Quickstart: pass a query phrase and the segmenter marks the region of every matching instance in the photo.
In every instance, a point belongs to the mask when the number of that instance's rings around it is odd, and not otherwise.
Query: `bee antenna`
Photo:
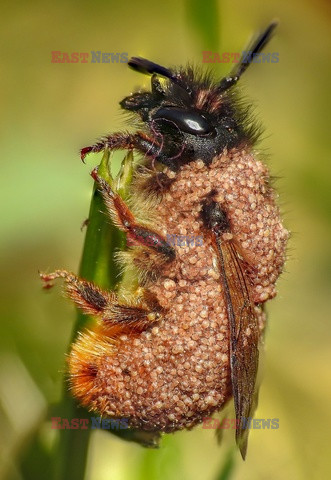
[[[141,57],[133,57],[129,60],[128,64],[131,68],[141,73],[146,74],[157,74],[167,78],[180,87],[184,89],[187,93],[191,94],[191,91],[172,70],[169,69],[153,62]]]
[[[175,80],[175,76],[172,71],[164,67],[146,59],[141,57],[133,57],[129,60],[128,64],[131,68],[141,73],[146,74],[151,74],[155,73],[167,78],[171,80]]]
[[[226,90],[231,87],[238,82],[241,76],[246,70],[250,64],[255,55],[261,52],[265,46],[270,40],[277,25],[278,25],[278,21],[273,21],[255,40],[251,42],[250,46],[247,48],[246,55],[242,55],[240,61],[232,71],[229,76],[223,78],[219,85],[219,89],[221,92]]]

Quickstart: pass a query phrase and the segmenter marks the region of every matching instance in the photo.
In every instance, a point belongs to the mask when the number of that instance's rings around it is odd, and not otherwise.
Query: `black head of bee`
[[[254,144],[260,132],[256,125],[252,124],[247,109],[243,109],[238,102],[236,95],[232,88],[238,81],[249,64],[242,58],[230,75],[217,82],[213,81],[210,74],[202,74],[191,67],[175,69],[168,69],[150,61],[139,57],[132,57],[129,62],[130,67],[144,74],[151,74],[151,91],[146,91],[135,93],[123,99],[120,104],[123,109],[138,114],[159,147],[157,159],[175,171],[183,164],[194,160],[201,159],[207,164],[211,162],[213,158],[224,150]],[[253,56],[261,51],[269,40],[276,25],[275,21],[257,38],[249,49]],[[158,80],[160,76],[167,80],[162,83]]]

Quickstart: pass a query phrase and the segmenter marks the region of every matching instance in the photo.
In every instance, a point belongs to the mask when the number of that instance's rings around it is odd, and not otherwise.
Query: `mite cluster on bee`
[[[128,418],[130,427],[153,432],[169,432],[192,427],[219,410],[233,396],[238,426],[236,436],[243,458],[246,452],[247,436],[243,421],[253,414],[260,342],[265,324],[264,303],[276,295],[275,284],[285,262],[288,233],[282,224],[274,192],[270,185],[268,170],[253,150],[259,130],[252,121],[249,113],[238,100],[235,85],[248,65],[241,61],[230,76],[216,82],[208,75],[202,75],[190,67],[171,70],[141,58],[132,58],[128,64],[136,70],[152,75],[151,91],[134,93],[121,102],[121,106],[141,118],[142,128],[133,134],[115,133],[82,150],[81,156],[106,149],[128,149],[143,154],[145,167],[137,169],[132,184],[128,203],[94,170],[91,174],[98,184],[110,216],[115,225],[126,233],[130,247],[117,256],[125,268],[134,268],[139,278],[139,289],[130,293],[102,291],[98,286],[63,270],[41,276],[46,283],[58,277],[65,278],[67,294],[85,312],[96,316],[97,322],[92,329],[82,332],[72,346],[68,362],[72,392],[81,404],[106,416]],[[274,22],[257,38],[250,50],[257,53],[265,46],[275,26]],[[191,245],[166,242],[167,235],[200,237],[203,241]],[[144,222],[136,221],[137,212]]]

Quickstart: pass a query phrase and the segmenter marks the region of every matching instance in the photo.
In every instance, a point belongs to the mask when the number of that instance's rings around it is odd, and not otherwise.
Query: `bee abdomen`
[[[157,230],[165,237],[170,234],[176,253],[175,260],[161,266],[157,278],[147,285],[165,312],[159,323],[140,333],[123,335],[108,343],[100,336],[100,348],[89,346],[99,342],[94,337],[90,342],[89,334],[82,335],[73,348],[69,363],[74,394],[92,409],[109,416],[126,417],[132,427],[148,430],[172,431],[183,428],[190,428],[215,411],[221,409],[232,394],[229,355],[229,322],[214,249],[201,217],[201,211],[207,197],[219,203],[227,218],[227,234],[232,236],[244,261],[251,268],[247,270],[254,303],[260,304],[275,295],[275,284],[285,260],[285,250],[288,233],[282,225],[273,194],[267,183],[268,170],[249,153],[237,151],[220,155],[208,166],[201,161],[192,162],[182,167],[157,207],[158,221]],[[88,351],[84,364],[76,361],[79,350]],[[259,325],[264,325],[263,313],[259,309]],[[84,395],[84,388],[90,390]]]

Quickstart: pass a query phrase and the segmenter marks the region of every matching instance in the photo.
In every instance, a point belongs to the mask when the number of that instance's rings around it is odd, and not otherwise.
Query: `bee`
[[[166,68],[143,58],[133,57],[129,62],[130,67],[140,73],[151,75],[151,91],[134,92],[120,102],[121,107],[132,114],[139,129],[134,133],[113,133],[80,151],[82,160],[87,154],[108,150],[125,149],[142,155],[142,165],[136,168],[128,200],[124,200],[112,185],[101,176],[96,167],[92,172],[112,221],[126,236],[129,247],[117,255],[125,271],[134,268],[139,284],[130,291],[104,291],[96,285],[64,270],[40,275],[46,286],[56,278],[64,278],[67,294],[83,312],[97,317],[94,326],[82,332],[73,343],[68,359],[68,374],[73,395],[83,406],[106,417],[127,418],[130,427],[148,432],[172,432],[193,427],[222,408],[233,397],[237,424],[236,440],[243,458],[246,454],[248,430],[245,423],[254,413],[259,352],[266,320],[262,305],[276,295],[275,283],[284,266],[288,233],[282,223],[275,193],[270,185],[270,173],[253,148],[261,132],[239,98],[236,85],[249,64],[243,57],[228,76],[219,80],[190,66],[176,69]],[[270,39],[276,26],[274,21],[251,43],[252,56],[259,53]],[[173,238],[200,237],[202,241],[191,244],[167,241],[167,234]]]

